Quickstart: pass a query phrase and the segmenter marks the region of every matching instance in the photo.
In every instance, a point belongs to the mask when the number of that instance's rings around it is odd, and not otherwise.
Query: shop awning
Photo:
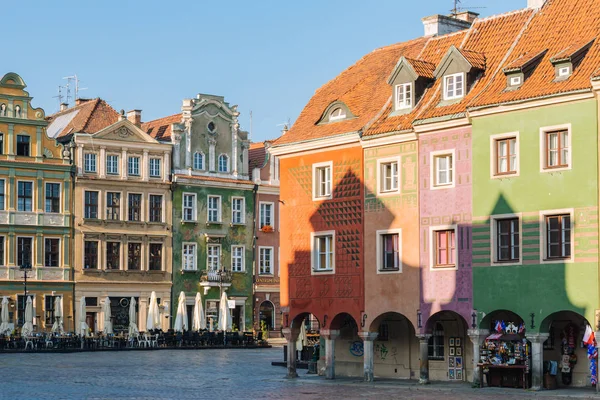
[[[495,333],[490,335],[485,339],[488,340],[495,340],[514,341],[518,341],[522,340],[522,336],[517,334],[507,334]]]
[[[499,333],[495,333],[490,335],[485,339],[488,340],[497,340],[501,338],[504,335]]]

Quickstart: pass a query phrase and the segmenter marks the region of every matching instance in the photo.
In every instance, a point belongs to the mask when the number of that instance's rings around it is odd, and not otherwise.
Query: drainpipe
[[[259,185],[255,184],[253,188],[254,214],[253,212],[253,228],[252,257],[252,276],[253,282],[252,289],[252,320],[255,321],[256,313],[256,301],[255,297],[256,283],[256,245],[257,235],[256,226],[257,214],[258,202],[257,200]]]
[[[71,277],[73,282],[72,289],[72,309],[73,331],[76,332],[75,325],[75,303],[75,293],[75,268],[74,263],[75,227],[75,214],[74,210],[75,202],[75,172],[74,157],[73,152],[75,148],[75,144],[73,139],[70,140],[69,145],[71,149],[70,154],[70,159],[71,169],[70,173],[71,179],[71,211],[70,221],[71,223],[71,249],[70,247]]]

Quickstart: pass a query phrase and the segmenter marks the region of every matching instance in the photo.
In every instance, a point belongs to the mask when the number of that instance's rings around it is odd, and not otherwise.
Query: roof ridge
[[[102,100],[98,97],[99,98],[94,99],[95,104],[94,106],[82,127],[81,131],[84,131],[85,129],[88,125],[95,111],[97,110],[98,106]]]
[[[101,98],[99,97],[95,97],[97,98],[90,99],[80,104],[55,113],[49,115],[45,118],[52,118],[60,116],[71,112],[75,110],[80,109],[94,101],[95,101]]]
[[[181,112],[166,116],[151,120],[143,122],[142,124],[147,124],[154,123],[161,120],[174,117],[178,115],[182,115],[182,113]]]
[[[482,18],[476,18],[472,25],[473,26],[478,23],[488,22],[488,21],[509,16],[520,13],[532,12],[536,13],[540,10],[535,10],[528,8],[522,8],[524,9],[519,9],[510,11],[503,13],[493,15]]]

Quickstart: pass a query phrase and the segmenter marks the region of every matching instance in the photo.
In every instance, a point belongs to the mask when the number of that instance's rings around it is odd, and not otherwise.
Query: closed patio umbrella
[[[79,316],[79,334],[82,336],[86,336],[88,332],[89,327],[86,321],[86,312],[87,314],[85,296],[82,296],[80,301]]]
[[[27,299],[25,311],[25,317],[24,324],[22,328],[22,334],[23,336],[27,336],[33,333],[33,304],[32,300],[30,296],[28,296]]]
[[[62,298],[61,296],[57,296],[54,300],[54,318],[55,320],[52,327],[52,332],[55,333],[62,333],[64,330],[62,320]]]
[[[146,329],[147,331],[151,330],[160,329],[160,318],[157,300],[155,291],[152,291],[147,315]]]
[[[6,334],[10,333],[11,329],[9,325],[9,313],[8,306],[9,304],[8,297],[4,296],[2,300],[1,306],[0,319],[1,323],[0,324],[0,334]]]
[[[175,332],[183,332],[184,330],[188,330],[187,321],[186,297],[184,292],[181,290],[178,301],[178,305],[176,317],[174,327]]]
[[[218,329],[224,331],[224,332],[231,331],[232,325],[232,319],[228,304],[228,299],[227,295],[225,291],[222,292],[219,308],[219,312]]]
[[[202,302],[201,295],[198,291],[195,298],[193,316],[193,325],[192,330],[197,331],[206,329],[206,321],[205,317]]]
[[[296,342],[296,348],[299,352],[302,350],[304,346],[307,346],[307,338],[305,321],[303,320],[301,324],[300,331],[298,338]],[[266,340],[268,338],[262,338]]]
[[[129,336],[132,336],[138,334],[139,332],[136,321],[137,321],[136,304],[136,300],[132,297],[130,298],[129,311]]]
[[[112,334],[113,330],[111,318],[111,302],[110,297],[106,296],[103,306],[104,322],[104,333],[107,334]]]

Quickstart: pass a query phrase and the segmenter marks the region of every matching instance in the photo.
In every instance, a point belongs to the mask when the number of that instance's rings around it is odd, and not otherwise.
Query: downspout
[[[257,233],[256,229],[257,209],[258,205],[257,198],[259,186],[258,184],[255,184],[253,188],[254,214],[253,212],[253,226],[252,233],[253,231],[252,250],[252,278],[253,282],[252,287],[252,315],[252,320],[255,321],[256,313],[256,302],[255,298],[256,284],[256,247]],[[260,329],[260,322],[257,328]]]
[[[71,209],[71,214],[70,218],[71,224],[71,246],[70,251],[71,271],[71,275],[73,283],[72,288],[72,308],[73,332],[76,332],[75,325],[76,322],[75,315],[76,296],[75,291],[75,264],[74,266],[75,259],[74,255],[75,235],[75,212],[74,208],[75,204],[75,168],[73,150],[75,146],[73,138],[69,143],[71,148],[70,156],[71,158],[71,169],[70,173],[71,177],[71,197],[70,201]]]

